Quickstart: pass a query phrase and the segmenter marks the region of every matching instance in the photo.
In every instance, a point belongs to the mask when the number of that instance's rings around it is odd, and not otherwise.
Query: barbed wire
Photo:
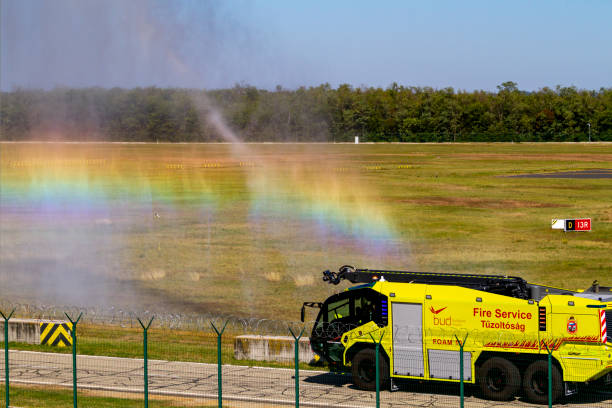
[[[116,326],[124,328],[139,328],[138,318],[145,319],[155,316],[153,328],[161,328],[173,330],[200,331],[209,331],[212,323],[218,326],[222,326],[227,322],[227,331],[236,334],[252,334],[287,335],[289,327],[298,332],[303,329],[307,332],[313,327],[314,321],[301,322],[286,320],[277,320],[253,317],[245,317],[230,315],[221,315],[208,313],[192,314],[174,313],[144,310],[129,310],[114,307],[102,308],[37,304],[14,303],[0,302],[0,310],[9,312],[15,308],[14,318],[28,318],[44,320],[66,320],[66,315],[77,315],[83,312],[82,323],[94,325]]]

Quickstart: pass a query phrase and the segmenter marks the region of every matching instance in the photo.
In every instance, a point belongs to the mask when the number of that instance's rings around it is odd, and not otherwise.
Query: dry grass
[[[264,274],[265,279],[270,282],[280,282],[282,278],[281,275],[281,273],[276,271],[265,271]]]
[[[311,286],[315,284],[315,279],[313,275],[296,275],[298,276],[293,276],[293,280],[296,286],[299,287],[307,286]]]
[[[163,279],[166,277],[166,272],[162,269],[155,268],[148,271],[141,273],[140,278],[144,281],[155,281]]]

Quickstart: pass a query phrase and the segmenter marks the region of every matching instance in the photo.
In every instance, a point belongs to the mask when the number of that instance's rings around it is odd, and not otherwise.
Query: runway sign
[[[591,231],[591,218],[584,218],[582,219],[552,219],[552,229],[561,229],[565,231]]]
[[[590,231],[591,229],[591,220],[590,218],[588,219],[566,219],[565,222],[565,231]]]

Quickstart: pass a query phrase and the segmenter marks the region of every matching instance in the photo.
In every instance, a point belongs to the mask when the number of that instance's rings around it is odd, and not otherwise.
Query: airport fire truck
[[[612,288],[599,286],[596,281],[587,291],[573,291],[529,283],[519,277],[486,275],[411,272],[361,269],[344,266],[337,272],[325,271],[323,280],[333,284],[346,280],[358,285],[331,296],[324,302],[305,302],[302,308],[302,322],[306,307],[320,308],[310,338],[312,350],[333,368],[351,371],[354,385],[371,391],[376,388],[375,341],[380,341],[379,378],[381,383],[394,389],[398,379],[412,379],[456,382],[460,380],[460,342],[463,342],[463,376],[465,383],[477,383],[486,399],[509,400],[522,393],[529,401],[545,404],[548,400],[548,352],[552,357],[552,391],[554,400],[576,392],[578,384],[611,378],[612,368],[612,340],[606,330],[612,318],[612,298]]]

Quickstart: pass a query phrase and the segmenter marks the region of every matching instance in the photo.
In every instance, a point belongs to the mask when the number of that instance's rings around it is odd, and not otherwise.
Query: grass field
[[[317,145],[268,144],[252,145],[80,144],[4,143],[0,145],[0,298],[3,302],[111,306],[125,309],[200,312],[298,320],[301,302],[319,300],[345,286],[332,287],[320,281],[322,270],[350,264],[360,267],[518,275],[532,281],[575,289],[588,287],[593,280],[612,285],[612,179],[510,178],[518,174],[612,168],[612,144],[481,144]],[[551,218],[592,217],[593,231],[584,233],[551,230]]]

